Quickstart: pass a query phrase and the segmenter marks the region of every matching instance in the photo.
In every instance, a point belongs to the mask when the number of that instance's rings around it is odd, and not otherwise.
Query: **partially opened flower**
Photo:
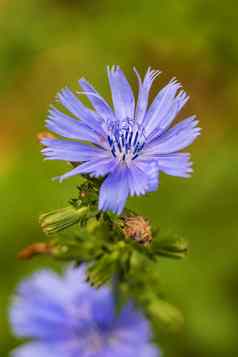
[[[11,321],[13,329],[17,336],[34,340],[13,351],[12,357],[113,357],[159,357],[159,352],[150,341],[150,329],[147,321],[130,303],[123,308],[119,315],[115,313],[114,301],[112,292],[107,288],[94,289],[85,282],[84,268],[67,270],[63,278],[50,271],[41,271],[22,283],[19,288],[11,309]]]
[[[70,116],[53,107],[49,110],[49,115],[46,125],[51,131],[67,139],[67,140],[47,138],[41,141],[45,147],[42,151],[46,158],[52,160],[62,160],[79,163],[75,168],[59,177],[60,181],[78,174],[88,174],[94,177],[107,176],[100,188],[99,209],[106,211],[111,210],[116,213],[121,214],[128,196],[141,195],[157,189],[159,182],[159,172],[161,171],[174,176],[189,177],[192,171],[190,159],[190,154],[178,152],[190,145],[199,134],[200,130],[197,126],[198,122],[193,115],[170,128],[177,114],[189,99],[186,93],[181,89],[181,85],[173,78],[156,96],[151,105],[148,105],[149,92],[155,78],[159,75],[159,71],[148,69],[143,80],[135,69],[139,84],[138,100],[136,102],[130,85],[121,69],[117,66],[108,69],[108,76],[112,94],[113,109],[85,79],[78,80],[82,90],[79,94],[87,96],[92,105],[93,109],[87,108],[75,94],[67,88],[58,93],[58,99],[70,114]]]

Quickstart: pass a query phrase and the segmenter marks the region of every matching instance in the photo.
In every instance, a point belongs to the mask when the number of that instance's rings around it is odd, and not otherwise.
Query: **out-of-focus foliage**
[[[196,0],[169,1],[143,0],[118,1],[102,0],[47,0],[0,0],[0,97],[1,111],[0,156],[1,230],[0,251],[1,256],[0,333],[0,355],[5,357],[16,343],[11,334],[7,319],[9,300],[17,282],[30,271],[51,263],[47,258],[25,263],[16,260],[16,253],[28,244],[45,240],[38,224],[38,216],[44,212],[65,206],[79,181],[76,177],[60,184],[51,181],[51,177],[67,169],[63,163],[43,162],[36,139],[37,132],[42,130],[49,103],[53,101],[57,91],[66,85],[77,88],[77,80],[82,76],[89,78],[108,99],[109,93],[105,77],[105,64],[120,64],[135,84],[131,69],[134,64],[143,72],[149,64],[165,72],[154,86],[154,91],[175,74],[192,97],[183,113],[183,117],[196,112],[201,122],[203,134],[192,148],[195,172],[193,178],[187,181],[171,177],[161,176],[161,186],[157,193],[141,198],[130,199],[129,207],[148,217],[154,225],[158,225],[169,232],[179,232],[190,241],[190,256],[184,260],[175,262],[160,258],[157,270],[151,271],[151,280],[157,272],[161,277],[161,283],[168,299],[184,312],[185,322],[182,328],[173,332],[156,323],[157,333],[166,357],[224,357],[237,355],[238,306],[237,302],[238,280],[237,196],[238,192],[237,138],[235,133],[238,129],[236,101],[238,90],[238,51],[237,22],[238,6],[235,1],[229,0],[225,2]]]

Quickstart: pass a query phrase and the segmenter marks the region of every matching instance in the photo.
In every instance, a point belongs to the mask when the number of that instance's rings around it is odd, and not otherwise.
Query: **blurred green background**
[[[11,334],[7,318],[9,300],[18,281],[33,270],[50,264],[49,259],[39,258],[29,262],[19,262],[16,258],[17,252],[28,244],[45,239],[38,225],[39,214],[54,208],[62,207],[75,193],[76,177],[60,184],[51,181],[51,177],[63,172],[67,169],[64,163],[43,162],[36,136],[43,128],[48,106],[52,102],[57,91],[66,85],[77,88],[77,80],[82,76],[88,77],[109,100],[109,93],[105,73],[105,64],[120,64],[136,87],[136,81],[132,72],[133,64],[143,73],[148,66],[161,69],[163,74],[153,87],[153,93],[169,79],[175,75],[191,96],[191,100],[183,112],[183,117],[196,113],[203,129],[202,135],[191,148],[195,170],[192,180],[184,180],[163,175],[161,179],[161,186],[157,193],[144,198],[130,199],[129,205],[149,217],[154,224],[159,224],[162,228],[180,233],[190,241],[190,256],[182,262],[162,260],[158,267],[168,299],[183,310],[185,317],[185,326],[175,333],[165,331],[160,338],[165,357],[234,357],[238,355],[238,222],[237,215],[238,173],[237,146],[238,44],[237,28],[238,10],[238,1],[230,0],[224,2],[212,0],[122,0],[118,1],[102,0],[0,0],[0,104],[1,120],[0,143],[0,194],[1,198],[0,241],[0,356],[5,357],[17,342]]]

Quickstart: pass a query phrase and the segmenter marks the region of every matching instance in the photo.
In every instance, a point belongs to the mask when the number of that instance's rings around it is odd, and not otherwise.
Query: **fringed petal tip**
[[[119,209],[119,208],[113,206],[107,205],[105,205],[99,204],[98,207],[99,210],[103,212],[111,211],[112,212],[117,215],[120,215],[123,211],[124,207]]]
[[[100,188],[99,197],[99,210],[105,211],[110,210],[117,214],[121,214],[124,208],[127,199],[129,194],[128,179],[128,172],[127,168],[122,169],[119,165],[106,177]]]
[[[105,212],[110,211],[118,215],[122,214],[125,204],[127,198],[123,201],[119,202],[115,202],[111,197],[105,198],[107,197],[102,197],[102,194],[99,195],[98,209],[101,211]]]
[[[107,65],[106,67],[108,74],[109,72],[114,73],[120,70],[120,66],[118,65],[112,64],[114,65]]]
[[[152,68],[150,67],[149,67],[146,72],[145,74],[145,78],[143,79],[147,80],[146,79],[152,82],[163,72],[159,70],[150,69]],[[142,84],[142,80],[139,72],[135,66],[133,68],[134,73],[135,73],[138,80],[140,86]]]

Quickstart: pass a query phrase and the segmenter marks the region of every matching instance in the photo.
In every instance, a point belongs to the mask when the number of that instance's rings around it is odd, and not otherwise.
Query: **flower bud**
[[[85,206],[78,208],[71,206],[69,206],[62,209],[58,209],[45,214],[42,214],[39,219],[39,224],[40,222],[41,227],[46,234],[54,234],[72,226],[80,222],[87,214],[89,210],[89,206]]]
[[[156,301],[148,305],[148,311],[152,318],[158,320],[172,330],[176,330],[182,326],[184,322],[184,318],[183,315],[179,309],[173,305],[161,299],[156,298],[155,300]]]
[[[152,248],[155,253],[161,256],[178,259],[182,259],[183,258],[187,255],[188,251],[188,245],[186,241],[186,240],[180,238],[177,238],[173,239],[168,239],[155,242],[155,243]]]

